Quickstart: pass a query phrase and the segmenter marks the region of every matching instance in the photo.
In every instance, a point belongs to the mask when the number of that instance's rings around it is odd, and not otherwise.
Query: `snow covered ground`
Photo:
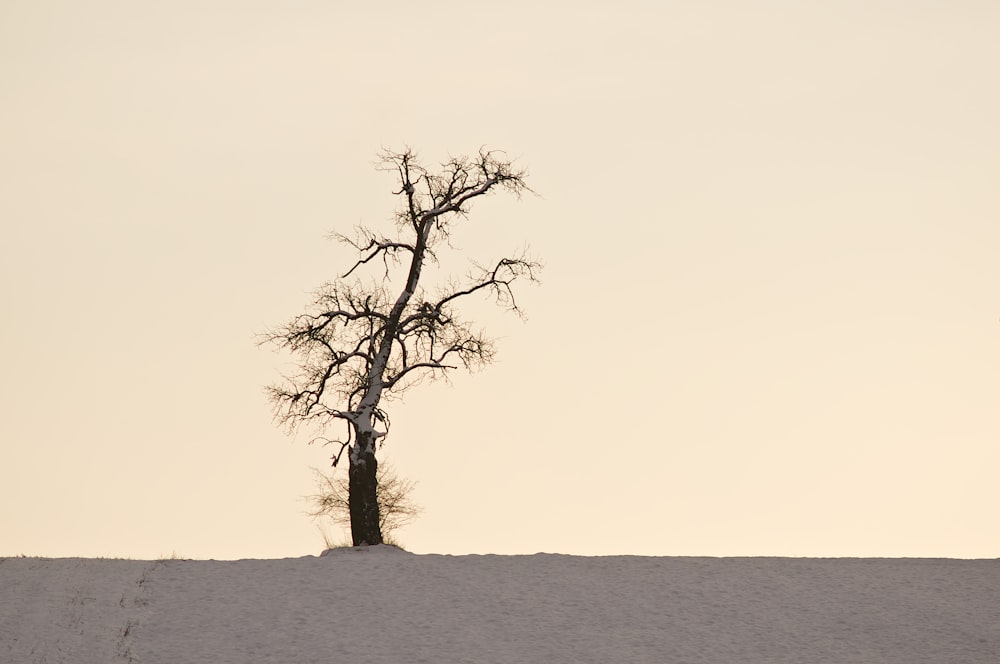
[[[283,663],[524,662],[805,663],[1000,663],[1000,560],[587,557],[541,554],[529,556],[463,556],[415,555],[388,547],[333,550],[326,556],[289,559],[224,561],[0,558],[0,663],[47,663]]]

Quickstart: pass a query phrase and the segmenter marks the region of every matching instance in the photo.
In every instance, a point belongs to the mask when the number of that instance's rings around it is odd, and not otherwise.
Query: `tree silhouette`
[[[307,312],[263,336],[262,343],[270,343],[298,357],[298,372],[267,390],[278,420],[293,430],[306,424],[325,428],[338,421],[347,425],[343,440],[320,439],[341,445],[333,460],[335,466],[346,449],[349,462],[349,512],[354,546],[382,543],[378,506],[376,446],[389,431],[390,419],[381,404],[389,395],[399,394],[426,377],[435,378],[461,366],[469,370],[488,363],[494,358],[494,342],[461,318],[458,305],[473,295],[489,295],[499,305],[520,314],[512,286],[519,280],[535,281],[541,264],[524,255],[501,258],[487,265],[477,264],[467,276],[441,285],[433,296],[425,289],[420,277],[427,261],[436,261],[438,252],[449,247],[452,225],[466,217],[474,200],[501,189],[518,195],[528,190],[524,173],[500,152],[481,150],[476,157],[451,158],[432,174],[409,148],[402,152],[383,151],[379,167],[397,176],[399,187],[393,194],[401,200],[395,215],[396,233],[391,237],[360,227],[355,237],[335,236],[357,250],[357,260],[340,278],[321,287]],[[382,263],[381,278],[363,282],[358,274]]]

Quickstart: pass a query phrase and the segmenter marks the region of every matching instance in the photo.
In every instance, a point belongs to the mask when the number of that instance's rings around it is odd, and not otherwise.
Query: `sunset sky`
[[[353,254],[325,237],[361,224],[390,231],[395,181],[374,168],[379,149],[413,147],[429,165],[488,145],[524,165],[537,196],[482,198],[455,232],[455,266],[528,249],[546,264],[541,285],[520,291],[527,321],[478,307],[479,322],[499,339],[497,363],[478,374],[424,385],[390,407],[393,426],[382,453],[409,480],[425,513],[397,537],[414,552],[837,556],[1000,557],[1000,92],[1000,4],[985,1],[529,2],[112,1],[0,0],[0,354],[0,555],[244,558],[315,555],[324,545],[303,497],[316,491],[311,467],[328,468],[331,451],[276,427],[262,388],[288,368],[289,358],[256,346],[257,335],[304,310],[312,290],[346,271]]]

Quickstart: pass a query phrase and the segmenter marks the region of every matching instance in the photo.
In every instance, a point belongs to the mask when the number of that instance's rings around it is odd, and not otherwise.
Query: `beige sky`
[[[1000,555],[1000,417],[1000,87],[1000,5],[975,1],[440,3],[3,1],[0,5],[0,292],[3,304],[0,441],[0,555],[266,557],[315,554],[323,545],[301,497],[314,491],[310,466],[325,466],[330,451],[288,438],[273,423],[261,387],[276,378],[286,360],[255,345],[254,335],[302,310],[311,289],[341,273],[351,256],[323,236],[362,223],[384,228],[393,208],[392,181],[372,168],[378,148],[411,145],[431,161],[487,146],[504,149],[529,169],[540,198],[482,200],[455,239],[465,254],[485,260],[527,245],[546,262],[543,286],[523,292],[528,323],[487,312],[481,320],[501,338],[499,362],[481,374],[426,386],[395,406],[385,456],[414,481],[425,514],[399,538],[416,552],[993,557]]]

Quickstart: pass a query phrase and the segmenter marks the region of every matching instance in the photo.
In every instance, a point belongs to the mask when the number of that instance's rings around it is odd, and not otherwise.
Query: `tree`
[[[361,227],[353,238],[338,234],[334,236],[357,251],[356,262],[337,280],[321,286],[307,312],[263,336],[263,341],[298,356],[298,372],[267,390],[278,420],[293,430],[309,424],[324,429],[336,422],[345,424],[346,436],[336,440],[316,437],[341,446],[333,458],[334,467],[347,449],[350,522],[354,546],[382,543],[378,509],[376,448],[391,424],[382,402],[426,378],[437,378],[460,366],[470,370],[489,363],[494,357],[494,342],[461,318],[458,305],[471,296],[488,294],[501,306],[521,315],[512,286],[519,280],[535,281],[541,265],[525,255],[502,258],[487,265],[476,264],[466,278],[450,280],[431,295],[420,281],[426,262],[437,261],[437,252],[450,246],[452,226],[467,216],[473,200],[502,189],[517,195],[527,190],[524,173],[500,152],[481,150],[476,157],[449,158],[435,174],[423,167],[410,149],[399,152],[383,151],[379,167],[398,178],[399,205],[395,214],[395,234],[391,237]],[[381,278],[362,281],[359,274],[382,263]]]
[[[411,495],[416,483],[412,481],[399,477],[391,465],[385,461],[378,463],[377,476],[377,502],[379,510],[379,523],[380,531],[387,542],[392,542],[391,533],[401,527],[412,523],[421,512],[421,508],[412,500]],[[341,526],[350,526],[349,479],[315,470],[320,493],[309,496],[314,508],[309,514],[315,518],[328,517],[335,523]]]

